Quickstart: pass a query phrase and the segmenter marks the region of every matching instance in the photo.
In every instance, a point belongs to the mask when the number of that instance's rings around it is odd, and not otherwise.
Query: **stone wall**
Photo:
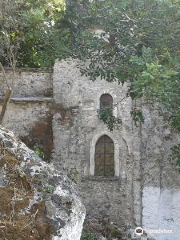
[[[4,120],[4,125],[19,134],[25,142],[31,145],[37,143],[43,147],[43,151],[47,151],[46,155],[52,160],[57,169],[64,169],[72,180],[77,182],[80,188],[83,199],[87,209],[87,216],[99,218],[107,218],[121,226],[128,223],[150,229],[168,229],[173,230],[173,234],[166,235],[160,234],[154,234],[158,240],[171,240],[178,239],[180,235],[179,229],[180,209],[179,199],[180,193],[180,176],[179,172],[169,158],[170,150],[174,143],[179,142],[179,137],[164,123],[155,106],[145,105],[140,102],[138,106],[142,108],[145,119],[145,123],[138,127],[133,124],[130,114],[133,104],[130,98],[120,101],[126,96],[127,85],[122,86],[115,83],[110,83],[99,79],[93,82],[86,77],[81,75],[76,61],[69,60],[55,63],[53,74],[28,71],[20,74],[19,87],[22,80],[25,84],[23,90],[17,87]],[[107,178],[100,178],[93,175],[94,148],[97,141],[104,134],[108,135],[113,140],[115,147],[115,177]],[[120,129],[110,132],[104,124],[98,117],[97,111],[100,107],[100,95],[107,93],[113,97],[114,105],[114,115],[121,118],[122,124]],[[25,75],[28,80],[23,80]]]
[[[179,227],[180,212],[179,214],[180,205],[178,201],[180,194],[180,175],[174,164],[169,160],[170,148],[179,141],[178,136],[164,123],[157,110],[157,106],[148,106],[140,102],[138,106],[142,108],[145,119],[145,123],[139,127],[135,127],[132,121],[130,114],[132,103],[130,99],[127,99],[116,106],[114,114],[122,119],[122,125],[120,130],[110,133],[102,122],[97,118],[97,109],[99,109],[99,102],[100,96],[104,93],[109,93],[113,97],[115,105],[126,95],[127,87],[114,83],[108,83],[102,80],[98,80],[93,82],[85,77],[82,77],[74,62],[70,61],[66,62],[56,63],[53,76],[54,94],[55,101],[70,110],[65,117],[59,112],[54,115],[53,123],[55,156],[54,157],[54,163],[58,166],[62,166],[69,171],[72,176],[79,184],[86,207],[88,215],[97,217],[107,217],[121,225],[125,224],[129,222],[148,229],[162,229],[173,230],[172,234],[155,234],[154,236],[159,240],[171,240],[178,239],[180,235]],[[119,173],[119,177],[110,179],[100,179],[91,175],[91,163],[92,146],[96,141],[103,134],[110,136],[118,147]]]
[[[51,107],[53,100],[53,94],[51,72],[43,72],[42,70],[30,69],[17,69],[14,77],[13,72],[9,69],[5,69],[7,76],[8,82],[12,85],[12,81],[14,78],[14,84],[12,87],[13,91],[12,97],[7,110],[4,120],[3,125],[17,134],[30,148],[34,149],[36,148],[44,152],[44,159],[49,161],[53,148],[52,120]],[[0,72],[0,101],[2,102],[6,89],[6,85],[3,81],[3,76]]]
[[[160,117],[157,110],[153,107],[149,107],[145,106],[143,110],[145,118],[145,122],[142,126],[142,161],[143,165],[142,169],[143,183],[143,193],[142,197],[143,205],[143,214],[142,223],[144,228],[155,229],[161,229],[172,230],[174,233],[155,234],[158,240],[168,240],[179,239],[180,235],[180,211],[180,204],[179,200],[180,196],[180,175],[179,171],[176,167],[175,163],[170,159],[171,148],[173,145],[178,143],[180,139],[178,135],[172,131],[168,125],[164,123],[162,117]]]
[[[52,73],[50,72],[43,71],[42,69],[38,70],[39,69],[16,69],[15,75],[13,77],[13,73],[11,69],[6,68],[5,71],[6,71],[8,83],[12,86],[13,90],[13,96],[14,98],[25,97],[25,98],[30,97],[52,97],[52,81],[51,77]],[[5,91],[6,89],[6,85],[4,81],[3,80],[3,75],[0,71],[0,81],[1,85],[0,92],[0,96],[4,96]]]
[[[77,181],[81,187],[81,191],[87,210],[87,215],[99,217],[107,217],[121,225],[125,225],[129,221],[140,225],[141,219],[141,213],[139,164],[141,156],[140,153],[140,144],[139,129],[135,127],[130,116],[130,112],[132,108],[132,104],[131,99],[127,98],[119,104],[118,103],[125,97],[127,90],[127,85],[122,86],[117,83],[109,83],[103,80],[91,81],[87,78],[81,75],[74,62],[71,61],[67,62],[57,62],[54,68],[53,80],[54,92],[54,97],[55,101],[71,111],[64,122],[61,112],[55,113],[53,121],[54,143],[54,164],[58,167],[66,169],[70,175],[76,175]],[[91,160],[93,153],[92,149],[95,147],[96,141],[104,134],[108,135],[114,142],[115,146],[115,159],[117,176],[113,178],[103,178],[99,179],[91,174]],[[104,93],[108,93],[113,97],[114,105],[114,115],[122,119],[122,124],[120,129],[110,132],[107,127],[98,117],[97,111],[100,107],[99,97]]]

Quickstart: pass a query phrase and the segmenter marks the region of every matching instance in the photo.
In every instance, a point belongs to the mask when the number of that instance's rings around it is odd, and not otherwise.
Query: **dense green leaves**
[[[134,108],[131,112],[131,115],[134,122],[137,127],[139,123],[144,123],[144,118],[142,114],[142,111],[138,109]]]
[[[179,42],[180,36],[180,0],[143,0],[109,1],[99,2],[94,1],[93,7],[96,11],[94,32],[96,32],[96,28],[102,29],[101,33],[79,38],[79,36],[76,37],[77,49],[83,49],[80,53],[78,57],[88,59],[90,63],[86,68],[82,68],[82,73],[89,76],[94,80],[98,77],[100,77],[108,81],[117,81],[123,83],[128,81],[129,89],[128,94],[133,100],[142,99],[146,103],[158,103],[159,109],[164,119],[171,123],[172,128],[180,133],[180,46]],[[132,110],[131,115],[136,124],[144,121],[141,111],[136,107]],[[179,145],[175,149],[174,155],[179,159]]]
[[[11,66],[11,58],[13,57],[17,60],[17,65],[20,66],[41,67],[39,66],[47,67],[52,65],[56,57],[55,53],[58,52],[63,54],[66,49],[59,49],[59,45],[65,42],[66,48],[68,44],[63,38],[64,32],[57,31],[57,21],[63,17],[65,9],[65,4],[63,0],[53,0],[49,1],[43,0],[32,0],[28,1],[22,0],[16,0],[12,5],[12,2],[8,0],[0,1],[0,10],[1,8],[0,16],[0,60],[4,65]],[[67,32],[65,35],[67,39]],[[62,33],[61,37],[58,36]]]
[[[112,109],[108,108],[103,108],[105,109],[100,109],[98,112],[99,119],[101,119],[107,126],[110,131],[113,131],[114,129],[118,129],[120,128],[122,123],[121,119],[114,116],[113,113]]]
[[[134,100],[141,98],[147,102],[158,102],[161,112],[172,124],[173,128],[180,131],[180,63],[180,46],[179,42],[180,36],[180,2],[168,0],[136,0],[116,1],[111,0],[101,2],[95,1],[89,8],[95,9],[95,16],[93,22],[95,24],[94,31],[95,33],[97,28],[102,30],[97,34],[76,36],[77,49],[82,50],[75,54],[81,59],[84,57],[89,60],[90,64],[81,70],[83,74],[88,75],[94,80],[98,77],[104,78],[108,81],[117,81],[123,83],[128,81],[130,84],[128,95]],[[132,116],[141,118],[136,110]],[[84,27],[83,32],[89,32]],[[85,19],[91,17],[88,15]]]

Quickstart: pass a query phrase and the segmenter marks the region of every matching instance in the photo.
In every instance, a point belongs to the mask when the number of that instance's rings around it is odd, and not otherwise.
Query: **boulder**
[[[37,155],[18,139],[14,135],[13,133],[1,127],[0,128],[0,239],[13,240],[80,240],[85,215],[85,208],[78,194],[75,184],[68,179],[65,175],[58,171],[50,164],[43,162]]]

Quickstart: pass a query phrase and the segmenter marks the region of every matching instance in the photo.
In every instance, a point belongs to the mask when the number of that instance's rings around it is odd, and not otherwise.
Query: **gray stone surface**
[[[36,103],[40,102],[39,103],[43,102],[41,103],[47,103],[45,102],[49,103],[53,102],[53,98],[47,97],[19,97],[15,98],[13,96],[10,100],[10,102],[19,103],[17,102],[26,103],[34,103],[32,102]],[[0,101],[3,101],[4,99],[4,97],[0,97]]]
[[[110,93],[116,105],[125,95],[127,90],[126,85],[122,86],[115,83],[108,83],[102,80],[91,81],[87,78],[81,75],[76,65],[77,62],[69,60],[70,61],[55,62],[53,80],[55,102],[63,105],[64,107],[72,110],[64,122],[60,111],[54,115],[53,125],[54,133],[54,146],[55,152],[53,157],[55,165],[63,167],[69,171],[71,167],[74,172],[78,173],[77,180],[81,189],[82,195],[89,215],[99,217],[108,217],[120,225],[130,222],[138,226],[153,230],[162,229],[169,229],[174,231],[170,234],[153,234],[159,240],[172,240],[180,238],[179,225],[180,216],[179,212],[180,206],[178,201],[180,190],[180,175],[174,164],[169,159],[170,153],[170,149],[174,144],[179,142],[179,137],[165,124],[160,116],[156,105],[152,106],[142,102],[136,103],[138,108],[142,108],[145,120],[145,123],[138,127],[134,126],[130,114],[133,103],[128,98],[116,106],[114,110],[114,115],[122,118],[122,125],[120,130],[109,133],[106,127],[97,117],[97,109],[99,109],[99,102],[100,96],[104,93]],[[99,136],[106,134],[112,138],[118,149],[119,173],[118,180],[114,179],[101,179],[91,176],[91,155],[93,155],[92,147],[96,142]],[[55,159],[59,155],[60,162]]]
[[[52,86],[51,73],[49,72],[33,70],[34,69],[17,69],[14,77],[11,69],[5,69],[7,74],[8,83],[12,86],[13,90],[13,97],[41,97],[43,96],[48,97],[52,96]],[[0,71],[0,81],[1,85],[0,92],[0,96],[3,96],[6,89],[6,85],[3,81],[3,75]]]
[[[143,110],[145,118],[145,122],[142,126],[142,162],[143,166],[142,170],[143,182],[143,192],[142,196],[143,206],[143,216],[142,221],[143,227],[156,230],[161,229],[172,230],[172,233],[168,233],[154,234],[158,240],[172,240],[180,238],[180,218],[179,216],[180,204],[179,200],[180,196],[180,174],[178,170],[175,163],[171,161],[170,155],[171,153],[171,147],[179,142],[179,136],[175,133],[170,128],[163,120],[159,115],[157,110],[157,106],[144,106]]]
[[[77,192],[76,187],[68,178],[59,171],[55,170],[53,166],[47,164],[38,158],[36,154],[25,146],[22,142],[17,139],[12,132],[8,131],[1,127],[0,128],[0,160],[1,164],[0,171],[0,190],[4,189],[5,193],[12,184],[16,190],[16,185],[12,183],[13,176],[9,174],[9,168],[13,166],[13,172],[17,175],[15,178],[17,182],[18,177],[22,182],[22,186],[21,193],[24,189],[27,191],[23,199],[21,194],[21,203],[27,200],[28,193],[32,195],[27,206],[22,207],[21,211],[16,213],[16,208],[12,211],[14,216],[25,216],[32,211],[39,204],[45,204],[42,219],[38,219],[38,215],[41,210],[37,207],[37,220],[35,218],[35,226],[37,225],[36,221],[47,221],[52,225],[53,231],[51,236],[48,240],[79,240],[81,235],[82,227],[85,216],[85,209]],[[0,212],[1,224],[1,229],[3,228],[3,224],[9,217],[7,212],[7,217]],[[18,198],[14,196],[11,201],[15,207],[18,203]],[[26,184],[29,188],[23,188],[25,181],[22,180],[26,178]],[[28,235],[29,239],[34,237],[34,227],[32,231],[32,237]],[[15,160],[19,161],[15,165],[11,165]],[[13,225],[13,217],[11,220]],[[4,226],[6,228],[6,222]],[[29,226],[25,226],[26,229]],[[1,205],[1,210],[3,210]],[[0,231],[1,236],[2,231]],[[3,165],[3,161],[5,161]]]
[[[3,124],[6,128],[11,130],[16,133],[16,135],[23,137],[28,135],[31,130],[36,124],[38,122],[43,120],[46,116],[50,115],[50,112],[48,103],[44,102],[40,103],[36,102],[28,102],[24,103],[18,102],[13,102],[8,105],[8,107],[4,120]]]
[[[139,154],[140,141],[136,141],[138,134],[138,130],[134,126],[130,114],[132,106],[130,98],[128,98],[120,104],[116,106],[119,101],[125,97],[127,90],[127,85],[122,86],[117,83],[109,83],[103,80],[98,80],[94,82],[83,76],[81,76],[80,72],[75,63],[70,60],[69,62],[57,62],[54,67],[53,81],[55,102],[62,104],[63,107],[71,110],[71,114],[64,120],[62,116],[62,111],[55,114],[53,121],[54,143],[54,152],[53,159],[54,163],[57,167],[66,169],[69,172],[77,172],[77,180],[80,186],[82,195],[87,209],[87,213],[100,218],[107,217],[121,225],[125,225],[128,222],[132,222],[134,217],[133,202],[133,181],[139,183],[139,177],[135,176],[133,180],[133,159],[138,161],[140,157]],[[94,155],[93,150],[98,139],[104,134],[108,135],[115,142],[115,157],[117,180],[101,179],[94,177],[91,171],[91,159]],[[99,97],[105,93],[109,93],[113,97],[114,105],[114,114],[122,119],[122,125],[120,129],[115,130],[111,133],[103,122],[99,120],[97,112],[100,107]],[[136,216],[138,224],[140,218],[139,203],[139,192],[136,192]]]

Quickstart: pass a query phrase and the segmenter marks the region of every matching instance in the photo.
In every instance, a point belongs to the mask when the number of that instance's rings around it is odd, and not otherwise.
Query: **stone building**
[[[120,85],[115,82],[111,83],[98,79],[94,83],[86,77],[81,75],[76,61],[68,60],[69,61],[56,62],[52,73],[18,69],[17,73],[13,96],[4,121],[4,125],[15,132],[31,147],[38,147],[42,149],[46,160],[50,158],[57,169],[64,169],[70,178],[77,182],[81,192],[87,211],[87,216],[98,218],[107,218],[119,225],[123,226],[129,223],[133,225],[155,230],[160,229],[172,230],[174,233],[164,234],[154,234],[158,240],[172,240],[180,238],[180,174],[169,157],[170,149],[180,138],[168,128],[155,107],[138,103],[144,113],[145,123],[136,128],[130,114],[133,104],[130,98],[125,98],[127,90],[127,85]],[[115,116],[120,118],[122,122],[120,128],[111,132],[98,116],[98,110],[109,105]],[[1,93],[3,97],[4,88],[2,83]]]

